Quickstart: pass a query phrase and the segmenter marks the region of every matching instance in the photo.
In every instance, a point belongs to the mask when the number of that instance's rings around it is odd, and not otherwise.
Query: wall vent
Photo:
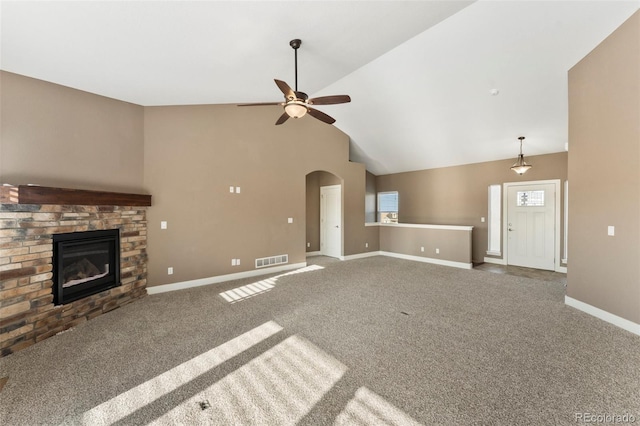
[[[289,263],[288,262],[288,254],[273,256],[269,257],[261,258],[255,260],[255,267],[260,268]]]

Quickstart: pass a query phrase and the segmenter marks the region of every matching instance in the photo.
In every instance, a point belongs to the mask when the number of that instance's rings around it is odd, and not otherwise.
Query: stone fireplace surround
[[[151,206],[151,195],[63,189],[34,186],[1,186],[0,191],[0,356],[8,355],[107,312],[146,296],[147,259],[146,246],[147,232],[146,207]],[[53,247],[52,235],[56,234],[106,229],[120,229],[120,249],[121,285],[64,305],[54,306],[52,293]]]

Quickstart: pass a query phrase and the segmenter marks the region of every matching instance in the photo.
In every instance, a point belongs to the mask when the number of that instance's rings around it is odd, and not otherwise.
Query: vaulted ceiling
[[[23,1],[0,2],[1,38],[0,69],[142,105],[217,104],[278,101],[283,98],[273,81],[274,77],[294,85],[293,51],[288,42],[295,37],[303,40],[298,55],[298,88],[312,95],[350,94],[352,103],[318,108],[337,119],[336,125],[351,137],[351,160],[364,162],[372,173],[383,174],[509,158],[517,155],[519,135],[526,136],[524,149],[526,156],[564,151],[567,143],[567,71],[639,8],[640,1],[479,1]],[[279,106],[274,108],[274,121],[280,116]]]

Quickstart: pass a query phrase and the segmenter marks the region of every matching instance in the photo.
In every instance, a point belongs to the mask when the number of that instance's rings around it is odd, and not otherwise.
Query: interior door
[[[527,184],[527,185],[508,186],[507,209],[507,264],[547,270],[555,270],[555,203],[555,184]]]
[[[322,255],[333,257],[340,258],[342,254],[342,232],[341,225],[342,219],[341,196],[341,185],[334,185],[330,186],[324,186],[320,188],[321,198],[320,202],[321,210],[320,218],[321,222],[320,249]]]

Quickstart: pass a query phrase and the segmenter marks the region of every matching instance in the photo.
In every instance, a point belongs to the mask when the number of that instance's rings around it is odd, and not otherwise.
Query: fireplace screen
[[[75,233],[54,235],[54,267],[53,271],[54,279],[54,304],[59,305],[74,301],[119,285],[119,230],[79,232]]]

